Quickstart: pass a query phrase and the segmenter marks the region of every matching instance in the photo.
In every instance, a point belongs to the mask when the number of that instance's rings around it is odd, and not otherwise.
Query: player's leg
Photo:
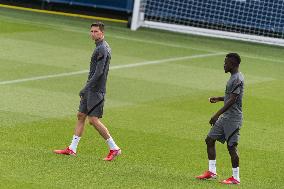
[[[73,138],[71,143],[69,147],[72,151],[76,153],[78,144],[79,144],[79,142],[84,131],[85,123],[85,122],[87,115],[85,113],[79,112],[77,114],[77,121],[74,132]]]
[[[207,146],[207,150],[208,160],[216,160],[216,151],[215,144],[216,140],[213,139],[208,136],[207,137],[205,140]]]
[[[237,147],[237,143],[235,143],[231,146],[227,145],[229,153],[231,157],[231,161],[232,165],[233,176],[236,180],[240,182],[239,171],[239,157]]]
[[[235,168],[239,167],[239,157],[237,147],[237,145],[239,144],[235,143],[231,146],[227,145],[227,148],[231,158],[231,163],[233,168]]]
[[[212,137],[207,136],[205,140],[207,147],[207,152],[209,163],[209,167],[207,171],[206,171],[202,174],[196,177],[198,179],[204,180],[213,179],[217,178],[216,167],[216,151],[215,146],[216,140],[211,138]]]
[[[87,115],[87,102],[86,100],[82,98],[80,102],[78,114],[77,112],[77,120],[73,137],[70,146],[62,150],[54,150],[54,153],[58,154],[71,155],[76,156],[77,147],[78,145],[84,130],[85,122]]]
[[[107,145],[108,144],[110,151],[106,158],[103,159],[107,161],[112,161],[115,157],[121,154],[121,150],[116,144],[114,140],[111,136],[108,130],[105,126],[100,120],[98,117],[94,116],[89,116],[89,120],[90,124],[94,126],[94,127],[98,132],[106,141]]]
[[[216,170],[216,148],[215,146],[216,140],[213,139],[208,136],[207,137],[205,141],[207,146],[208,163],[209,171],[214,174],[217,175]]]
[[[240,184],[239,169],[239,157],[237,149],[237,143],[236,143],[232,145],[228,145],[227,148],[231,157],[232,169],[233,173],[232,177],[231,177],[227,179],[222,181],[221,183],[226,184]]]
[[[88,97],[88,116],[90,124],[94,126],[94,127],[105,140],[109,147],[110,151],[108,155],[108,156],[104,159],[110,161],[114,159],[117,155],[120,155],[121,151],[119,147],[116,144],[114,140],[111,136],[107,128],[100,120],[100,117],[101,119],[103,115],[104,99],[104,93],[96,92],[89,92]]]
[[[87,116],[86,114],[79,112],[77,114],[77,122],[75,128],[74,134],[70,146],[62,150],[54,150],[54,153],[59,154],[67,155],[71,155],[76,156],[77,147],[78,145],[84,130],[85,121]]]
[[[203,174],[196,177],[198,179],[202,179],[204,180],[217,178],[216,167],[216,150],[215,146],[216,140],[217,140],[223,143],[225,142],[223,124],[224,126],[224,120],[222,119],[218,119],[218,120],[215,124],[211,129],[208,134],[208,135],[205,140],[207,148],[208,162],[208,170],[203,173]]]
[[[89,116],[88,119],[89,119],[89,123],[93,126],[104,139],[107,140],[111,137],[108,130],[105,126],[100,120],[98,117],[93,116]]]
[[[231,158],[232,170],[233,173],[231,177],[227,179],[222,181],[223,184],[240,184],[239,169],[239,158],[238,151],[237,147],[239,138],[239,129],[237,125],[235,128],[235,130],[231,130],[231,133],[228,138],[227,144],[227,148]],[[235,125],[231,125],[232,128]]]
[[[75,127],[74,134],[75,135],[79,137],[81,137],[84,131],[85,123],[85,121],[87,117],[87,115],[83,113],[79,112],[77,114],[77,122]]]

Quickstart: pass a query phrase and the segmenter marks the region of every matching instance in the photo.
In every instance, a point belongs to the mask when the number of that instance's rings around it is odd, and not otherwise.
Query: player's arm
[[[96,83],[101,76],[103,75],[104,71],[107,61],[107,50],[103,48],[100,48],[99,51],[99,53],[97,57],[97,65],[96,70],[94,74],[86,84],[84,88],[81,90],[79,95],[82,97],[84,95],[85,91],[89,90],[92,87],[96,85]]]
[[[90,89],[91,87],[96,85],[99,78],[103,75],[107,60],[107,50],[103,48],[100,48],[99,51],[97,58],[97,65],[96,70],[94,74],[87,83],[85,87],[86,89]]]
[[[220,115],[227,111],[236,101],[241,91],[241,87],[243,84],[243,82],[238,79],[234,81],[233,84],[232,90],[230,91],[230,95],[228,100],[222,108],[213,116],[211,118],[209,122],[212,125],[214,125],[218,119]],[[219,100],[223,99],[224,102],[224,96],[223,98],[217,99]]]
[[[229,98],[228,100],[221,109],[214,114],[214,116],[212,116],[209,122],[212,125],[214,125],[217,120],[218,120],[219,116],[223,114],[225,112],[236,102],[238,95],[239,94],[231,93]],[[224,97],[223,100],[224,102]]]
[[[220,101],[224,101],[224,96],[220,97],[210,97],[209,100],[211,103],[215,103]]]

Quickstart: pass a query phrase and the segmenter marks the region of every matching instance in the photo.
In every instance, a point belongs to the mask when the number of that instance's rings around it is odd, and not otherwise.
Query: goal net
[[[147,27],[200,35],[241,40],[257,42],[284,46],[284,0],[265,1],[263,0],[135,0],[131,24],[131,29],[136,30],[140,27]]]

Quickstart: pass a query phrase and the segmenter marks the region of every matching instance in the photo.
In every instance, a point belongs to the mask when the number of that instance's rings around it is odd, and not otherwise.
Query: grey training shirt
[[[225,112],[223,113],[223,117],[226,118],[228,118],[233,121],[242,121],[242,101],[244,90],[244,77],[241,72],[236,72],[238,73],[233,74],[228,81],[226,87],[224,99],[224,104],[226,104],[229,99],[230,94],[233,93],[238,95],[236,102]]]
[[[107,78],[111,56],[111,49],[107,42],[105,40],[101,40],[103,41],[96,42],[96,47],[92,55],[90,64],[90,68],[87,83],[85,87],[85,90],[90,90],[96,92],[101,92],[105,93],[106,91],[106,86]]]

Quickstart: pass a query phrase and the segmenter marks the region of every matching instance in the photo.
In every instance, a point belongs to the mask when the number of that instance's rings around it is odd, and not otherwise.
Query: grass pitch
[[[107,153],[107,146],[95,130],[88,125],[78,147],[78,158],[54,155],[51,150],[65,147],[70,144],[76,119],[76,113],[79,102],[78,93],[85,83],[90,58],[94,45],[88,35],[91,20],[11,10],[0,8],[0,119],[1,138],[0,149],[0,188],[150,188],[228,188],[217,181],[231,176],[230,159],[225,145],[217,144],[217,164],[218,180],[206,182],[198,181],[194,177],[207,169],[207,159],[204,139],[210,128],[208,122],[210,118],[223,104],[209,104],[208,97],[223,95],[226,82],[229,76],[223,72],[223,60],[226,53],[237,52],[242,56],[241,70],[245,77],[245,91],[243,108],[244,120],[239,147],[240,163],[241,188],[268,188],[283,188],[284,130],[283,116],[284,108],[283,88],[284,76],[284,49],[280,47],[268,46],[234,41],[193,36],[146,29],[140,29],[133,33],[122,24],[106,23],[106,39],[112,47],[113,54],[107,89],[107,98],[103,120],[124,153],[114,162],[105,162],[101,160]],[[81,74],[73,73],[82,70]]]

